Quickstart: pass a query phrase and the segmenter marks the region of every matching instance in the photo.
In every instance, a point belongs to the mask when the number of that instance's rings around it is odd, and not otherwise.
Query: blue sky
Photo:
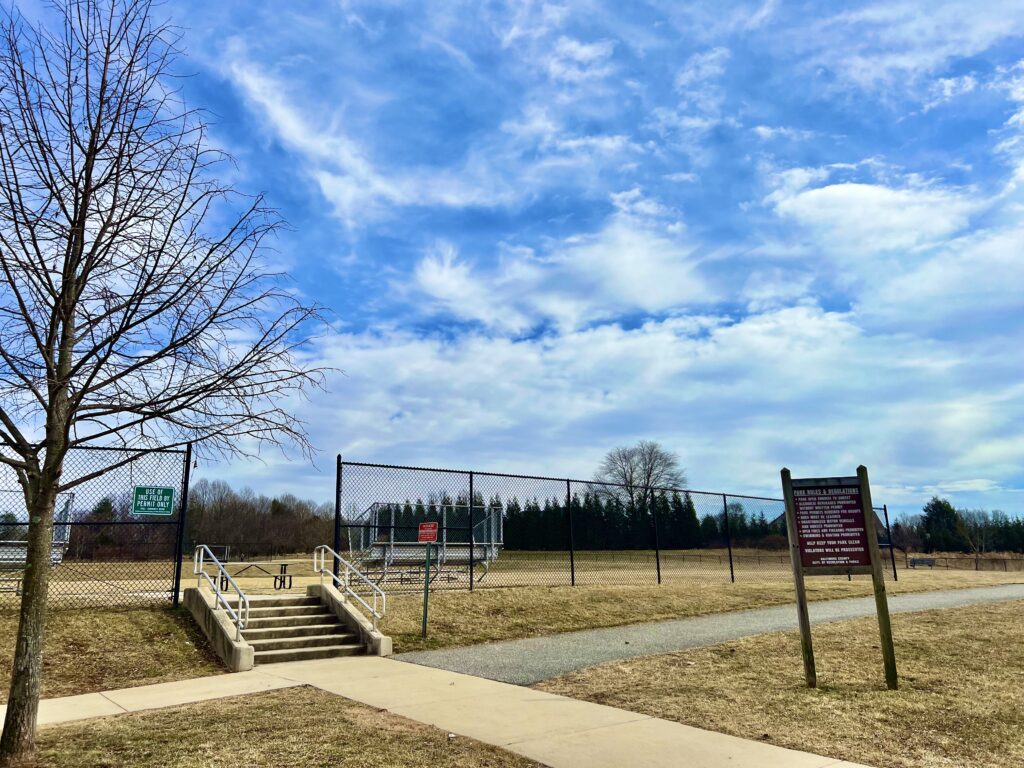
[[[860,462],[870,467],[877,500],[911,511],[936,492],[964,506],[1024,510],[1024,50],[1024,4],[1017,2],[829,2],[643,3],[224,2],[164,5],[186,30],[188,100],[214,113],[212,140],[235,156],[232,179],[243,191],[264,192],[291,224],[275,246],[297,289],[334,310],[333,327],[308,351],[311,359],[343,370],[299,409],[329,473],[336,451],[350,458],[589,476],[608,447],[653,438],[680,453],[694,487],[778,494],[778,468],[788,464],[797,476],[851,472]],[[268,452],[265,462],[202,467],[200,472],[263,490],[329,497],[330,476]]]

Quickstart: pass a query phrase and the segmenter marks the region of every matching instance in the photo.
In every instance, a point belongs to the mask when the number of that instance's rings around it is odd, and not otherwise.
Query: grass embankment
[[[344,765],[348,768],[434,768],[441,765],[456,768],[526,768],[537,764],[494,747],[461,737],[449,740],[445,732],[311,688],[303,687],[41,729],[38,738],[40,764],[62,768],[106,767],[171,768],[178,766],[244,766]]]
[[[381,628],[394,639],[396,652],[428,649],[555,634],[576,630],[615,626],[793,603],[795,599],[791,577],[782,576],[775,580],[731,583],[667,583],[662,585],[632,586],[528,587],[431,592],[428,638],[421,638],[422,594],[389,594],[387,614]],[[1022,582],[1024,575],[948,570],[900,571],[900,580],[886,585],[890,594],[973,587]],[[807,578],[808,598],[814,601],[871,595],[870,577],[861,576],[849,581],[841,577]]]
[[[128,610],[112,610],[82,609],[49,611],[44,648],[43,697],[48,698],[212,675],[225,671],[189,614],[168,609]],[[5,702],[8,692],[18,621],[17,613],[0,615],[0,702]]]
[[[893,625],[901,688],[896,693],[885,690],[875,619],[865,619],[813,628],[819,687],[815,691],[804,686],[798,633],[793,632],[764,635],[700,649],[597,666],[538,684],[536,688],[709,729],[856,762],[899,768],[946,766],[1009,768],[1024,765],[1024,635],[1024,601],[896,616]]]

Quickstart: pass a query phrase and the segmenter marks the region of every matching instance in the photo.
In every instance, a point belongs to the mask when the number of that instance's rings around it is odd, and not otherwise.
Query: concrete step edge
[[[248,629],[266,629],[278,627],[295,627],[329,623],[336,618],[332,615],[326,615],[273,618],[251,618],[246,627]]]
[[[314,634],[344,634],[352,632],[347,626],[339,622],[319,624],[304,624],[292,626],[257,628],[250,627],[243,631],[245,635],[253,635],[257,638],[300,636]]]
[[[316,597],[298,596],[265,597],[259,596],[251,596],[249,599],[250,608],[277,607],[306,606],[319,604],[320,600]],[[228,604],[234,607],[238,606],[238,599],[227,599]]]
[[[246,639],[257,653],[275,650],[293,650],[318,648],[336,646],[359,645],[357,636],[349,634],[348,635],[305,636],[275,639]]]
[[[324,606],[318,603],[314,604],[306,604],[294,606],[268,606],[264,607],[250,603],[249,611],[250,615],[271,616],[293,616],[306,615],[324,611]]]
[[[257,651],[254,655],[254,661],[258,663],[271,663],[275,661],[287,661],[317,658],[327,658],[336,656],[357,655],[365,653],[365,647],[356,643],[330,646],[321,646],[309,648]]]

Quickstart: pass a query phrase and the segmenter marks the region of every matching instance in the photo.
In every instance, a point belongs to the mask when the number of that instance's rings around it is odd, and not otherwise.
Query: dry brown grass
[[[896,616],[892,619],[902,688],[897,693],[885,690],[875,619],[865,619],[813,628],[820,688],[810,691],[804,684],[797,632],[764,635],[700,649],[597,666],[536,685],[540,689],[656,716],[704,728],[853,761],[897,768],[928,768],[946,766],[1009,768],[1024,765],[1024,634],[1024,601]]]
[[[47,621],[44,651],[43,697],[54,697],[220,674],[224,670],[187,611],[176,612],[169,609],[132,610],[90,610],[51,610]],[[3,614],[0,620],[0,701],[6,701],[18,621],[18,614]]]
[[[494,747],[461,737],[449,740],[445,732],[311,688],[297,688],[47,728],[39,733],[39,763],[62,768],[106,767],[161,768],[204,766],[308,766],[342,765],[348,768],[435,768],[440,765],[455,768],[526,768],[537,764]]]
[[[440,591],[431,593],[428,638],[421,638],[422,594],[388,595],[388,612],[381,629],[393,638],[398,652],[539,636],[584,629],[625,625],[639,622],[663,620],[791,603],[795,600],[791,575],[783,574],[771,580],[731,583],[684,582],[645,586],[524,587],[467,591]],[[1024,573],[1008,574],[949,570],[900,571],[900,581],[887,584],[890,594],[1013,583],[1024,581]],[[807,580],[808,597],[811,601],[871,595],[870,576],[861,576],[849,581],[842,577],[820,577]]]

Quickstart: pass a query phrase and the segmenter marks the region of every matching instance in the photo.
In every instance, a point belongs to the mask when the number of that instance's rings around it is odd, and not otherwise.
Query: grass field
[[[481,589],[538,586],[568,586],[572,580],[568,552],[503,551],[492,564],[476,563],[474,584]],[[575,581],[577,585],[643,585],[657,583],[657,569],[655,552],[642,550],[580,551],[575,553]],[[723,549],[663,551],[660,558],[662,583],[728,583],[730,579],[729,551]],[[319,580],[312,568],[312,559],[309,555],[296,554],[259,562],[236,561],[228,563],[227,569],[242,589],[255,594],[273,591],[273,578],[285,564],[293,580],[293,589],[300,589]],[[733,551],[732,567],[737,583],[792,578],[788,552],[738,548]],[[951,566],[931,569],[907,569],[907,558],[899,554],[897,561],[900,573],[933,572],[972,572],[999,574],[1011,579],[1024,580],[1024,557],[1009,557],[976,561],[972,558],[941,556],[939,562]],[[375,568],[370,574],[390,593],[422,591],[423,571],[420,566],[383,569]],[[465,562],[448,564],[433,572],[432,589],[436,591],[467,589],[469,585],[469,569]],[[889,560],[885,559],[886,574],[891,575]],[[186,563],[186,572],[191,575],[192,561]],[[192,575],[183,577],[186,584]]]
[[[798,634],[794,632],[763,635],[701,649],[592,667],[536,686],[540,689],[749,738],[847,760],[897,768],[1009,768],[1024,765],[1024,634],[1024,601],[896,616],[892,620],[902,688],[897,693],[885,690],[874,618],[814,627],[819,689],[811,690],[804,686]]]
[[[480,589],[476,591],[442,591],[431,594],[428,638],[421,638],[422,594],[401,594],[388,596],[388,613],[380,628],[392,637],[398,652],[545,635],[583,629],[613,626],[791,603],[795,601],[791,575],[781,574],[776,578],[749,582],[725,583],[692,582],[639,586],[522,587],[506,589]],[[886,585],[890,594],[1024,582],[1024,574],[920,569],[900,572],[900,580]],[[861,576],[849,581],[842,577],[819,577],[807,579],[808,599],[820,600],[871,595],[870,576]]]
[[[304,687],[41,729],[38,739],[41,764],[62,768],[121,768],[168,768],[200,766],[310,766],[341,765],[347,768],[435,768],[439,765],[454,768],[526,768],[537,764],[507,752],[461,737],[450,739],[445,732],[311,688]]]
[[[187,613],[163,609],[139,610],[57,610],[49,612],[44,650],[43,697],[54,697],[198,677],[221,673],[224,669]],[[6,701],[18,622],[17,614],[0,614],[0,701]]]

